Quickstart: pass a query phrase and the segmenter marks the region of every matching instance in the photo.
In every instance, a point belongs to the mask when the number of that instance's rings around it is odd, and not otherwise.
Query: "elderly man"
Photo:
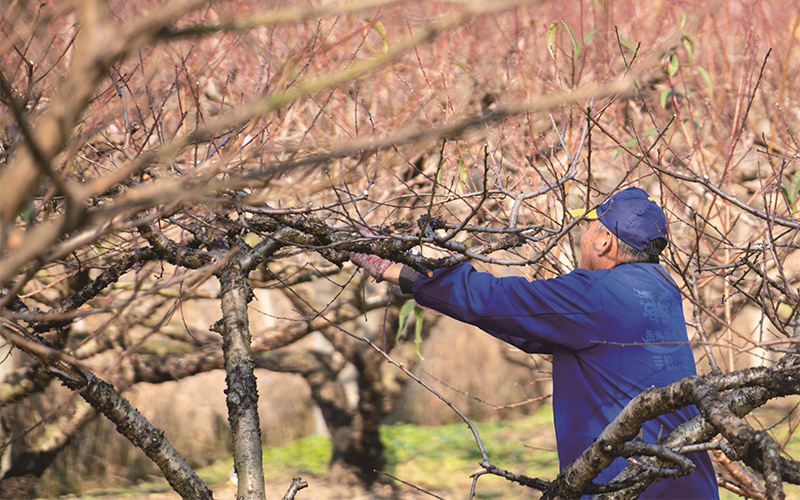
[[[552,279],[530,281],[521,277],[498,277],[477,271],[467,262],[435,271],[431,277],[420,276],[411,268],[373,256],[355,254],[350,258],[376,278],[399,284],[405,293],[412,293],[417,303],[474,326],[528,353],[553,354],[553,409],[559,459],[562,468],[574,461],[593,441],[631,399],[651,386],[663,386],[696,373],[692,350],[688,341],[678,287],[660,265],[658,256],[668,243],[665,213],[641,188],[630,188],[620,191],[585,216],[589,225],[580,240],[580,269]],[[658,481],[642,494],[642,498],[699,499],[718,499],[715,475],[707,452],[687,456],[697,465],[694,475]],[[647,422],[643,428],[643,440],[652,443],[698,413],[694,405]],[[617,458],[596,480],[607,482],[627,465],[627,459]]]

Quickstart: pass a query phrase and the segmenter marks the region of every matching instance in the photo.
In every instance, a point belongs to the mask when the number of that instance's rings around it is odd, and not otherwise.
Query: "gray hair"
[[[657,264],[660,262],[659,257],[660,252],[666,247],[666,240],[661,238],[651,241],[645,251],[641,251],[635,248],[616,237],[618,252],[618,256],[626,263],[650,263]]]

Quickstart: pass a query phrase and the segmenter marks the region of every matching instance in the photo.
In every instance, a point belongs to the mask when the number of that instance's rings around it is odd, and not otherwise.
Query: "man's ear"
[[[616,238],[611,231],[604,227],[601,234],[595,239],[596,249],[597,255],[603,257],[607,257],[611,256],[614,246]]]

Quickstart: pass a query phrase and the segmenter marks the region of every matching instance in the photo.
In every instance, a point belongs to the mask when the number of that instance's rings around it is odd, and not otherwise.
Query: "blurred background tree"
[[[310,402],[292,410],[262,407],[298,379],[264,375],[258,391],[255,368],[299,374],[306,383],[292,386],[315,404],[333,443],[332,470],[341,480],[373,484],[384,459],[378,426],[388,419],[438,411],[407,398],[437,381],[416,365],[442,363],[416,352],[436,344],[440,323],[427,314],[420,332],[400,292],[369,281],[347,262],[351,251],[372,253],[411,265],[422,272],[465,259],[494,272],[544,279],[576,268],[576,224],[564,209],[597,205],[618,188],[637,184],[656,196],[667,213],[671,243],[664,264],[680,286],[702,383],[729,398],[726,406],[742,418],[756,403],[796,393],[794,356],[800,308],[798,234],[797,98],[793,90],[800,10],[780,3],[491,2],[424,3],[379,1],[259,5],[236,1],[30,2],[7,0],[0,15],[0,331],[7,342],[0,400],[6,466],[0,486],[3,498],[26,497],[71,439],[75,443],[100,413],[149,457],[183,497],[209,498],[212,494],[192,470],[218,454],[233,453],[240,498],[264,498],[261,452],[263,421],[302,421],[285,439],[311,431]],[[215,421],[213,432],[231,441],[231,450],[175,451],[185,429],[158,430],[129,405],[122,392],[148,394],[144,384],[165,384],[224,368],[227,421]],[[682,443],[729,442],[739,456],[716,444],[721,485],[754,498],[779,497],[783,481],[798,482],[792,460],[764,463],[765,453],[781,450],[754,422],[727,433],[716,423]],[[514,402],[547,397],[548,359],[518,356],[518,380],[537,381]],[[466,366],[493,395],[507,382]],[[183,387],[174,393],[182,413],[198,407]],[[558,480],[532,484],[554,496],[569,493]],[[464,388],[452,365],[443,365],[437,376]],[[486,407],[465,396],[471,418],[485,416]],[[499,475],[477,438],[486,472]],[[791,436],[800,418],[788,409],[785,418]],[[750,406],[736,406],[739,396],[747,396]],[[592,472],[578,468],[584,483]]]

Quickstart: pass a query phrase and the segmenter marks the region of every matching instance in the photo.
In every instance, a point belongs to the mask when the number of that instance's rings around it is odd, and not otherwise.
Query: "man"
[[[651,386],[661,387],[696,373],[694,358],[688,342],[679,290],[657,259],[668,243],[664,211],[640,188],[629,188],[618,192],[585,217],[590,221],[580,240],[580,269],[552,279],[530,281],[521,277],[497,277],[477,271],[467,262],[435,271],[432,277],[421,276],[408,267],[373,256],[353,253],[351,260],[377,278],[400,284],[405,293],[412,293],[417,303],[474,326],[528,353],[553,354],[553,410],[560,466],[564,468],[579,456],[632,398]],[[707,452],[688,455],[697,466],[694,474],[680,478],[659,480],[642,494],[641,498],[718,499],[715,475]],[[659,417],[643,426],[643,440],[652,443],[698,413],[694,406]],[[627,465],[627,460],[618,457],[595,481],[608,482]]]

